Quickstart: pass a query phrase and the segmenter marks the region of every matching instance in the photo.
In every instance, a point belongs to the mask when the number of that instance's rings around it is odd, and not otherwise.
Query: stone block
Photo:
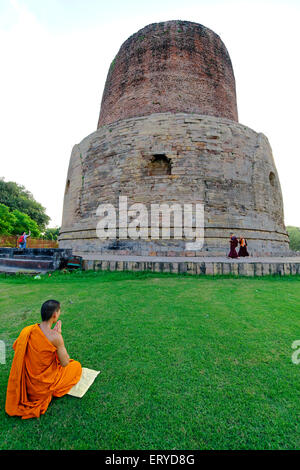
[[[92,260],[83,260],[83,270],[93,270],[94,268],[94,261]]]
[[[123,261],[117,261],[116,264],[116,270],[119,271],[123,271],[124,269],[124,265]]]
[[[115,261],[109,261],[109,270],[111,271],[115,271],[116,269],[117,262]]]
[[[109,261],[103,260],[102,263],[102,270],[104,271],[108,271],[109,269]]]
[[[270,273],[270,264],[268,263],[262,263],[262,274],[263,276],[271,274]]]
[[[262,276],[263,274],[263,268],[261,263],[258,262],[254,264],[254,275],[257,276]]]
[[[178,273],[178,263],[176,262],[171,262],[170,265],[171,269],[170,272],[174,273]]]
[[[284,275],[290,275],[291,273],[291,268],[290,263],[284,263]]]
[[[95,260],[94,265],[94,270],[97,271],[101,271],[102,269],[102,261],[99,261]]]
[[[205,265],[206,270],[205,273],[207,275],[214,275],[214,263],[206,262]]]
[[[233,262],[232,264],[231,262],[231,274],[237,276],[238,276],[238,264]]]

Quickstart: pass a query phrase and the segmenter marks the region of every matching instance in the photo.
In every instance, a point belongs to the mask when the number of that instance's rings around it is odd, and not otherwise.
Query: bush
[[[300,227],[288,226],[286,227],[290,240],[290,249],[294,251],[300,251]]]
[[[61,228],[57,227],[55,228],[47,228],[43,234],[42,238],[46,240],[51,240],[56,241],[58,238],[59,233],[60,229]]]

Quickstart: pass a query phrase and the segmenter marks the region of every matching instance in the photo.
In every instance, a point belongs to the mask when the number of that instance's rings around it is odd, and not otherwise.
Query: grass
[[[39,280],[22,276],[0,277],[0,339],[6,342],[6,364],[0,364],[0,449],[164,449],[299,449],[300,387],[300,366],[291,362],[293,340],[300,340],[299,316],[300,298],[300,280],[299,276],[252,278],[217,277],[130,272],[78,272],[70,274],[57,273],[50,277],[44,276]],[[23,420],[7,416],[4,410],[7,381],[13,356],[11,345],[23,327],[40,321],[40,305],[49,298],[59,299],[63,305],[61,318],[66,346],[71,357],[80,361],[83,366],[102,371],[88,392],[82,399],[69,396],[53,399],[45,415],[38,419]]]

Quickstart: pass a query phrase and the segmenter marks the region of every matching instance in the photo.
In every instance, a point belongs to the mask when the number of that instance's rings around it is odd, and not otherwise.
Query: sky
[[[285,224],[300,227],[299,193],[300,181],[300,155],[298,142],[299,128],[300,90],[299,38],[300,0],[171,0],[23,0],[0,0],[0,177],[25,186],[46,209],[52,227],[61,225],[63,198],[70,156],[73,146],[96,130],[104,86],[110,64],[125,40],[147,24],[170,20],[183,20],[197,22],[211,29],[220,36],[230,55],[235,75],[239,118],[240,123],[266,135],[270,142],[281,185],[284,205]]]

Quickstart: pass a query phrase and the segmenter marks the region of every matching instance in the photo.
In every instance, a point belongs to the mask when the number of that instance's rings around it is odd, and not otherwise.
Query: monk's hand
[[[61,322],[59,319],[53,329],[53,331],[55,331],[59,333],[61,333]]]

